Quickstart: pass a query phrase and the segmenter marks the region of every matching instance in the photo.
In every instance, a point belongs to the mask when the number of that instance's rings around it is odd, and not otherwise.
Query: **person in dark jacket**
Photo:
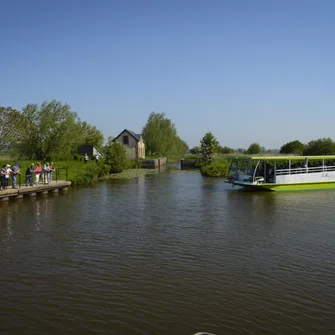
[[[28,186],[28,182],[30,186],[34,186],[33,185],[32,177],[34,172],[35,172],[35,167],[33,162],[27,169],[26,172],[26,186]]]

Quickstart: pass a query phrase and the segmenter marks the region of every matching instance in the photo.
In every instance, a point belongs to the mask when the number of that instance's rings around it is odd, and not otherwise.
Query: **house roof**
[[[137,142],[141,140],[140,139],[142,135],[143,134],[137,134],[134,132],[127,129],[124,129],[121,133],[116,136],[112,141],[114,142],[125,132],[129,133]]]

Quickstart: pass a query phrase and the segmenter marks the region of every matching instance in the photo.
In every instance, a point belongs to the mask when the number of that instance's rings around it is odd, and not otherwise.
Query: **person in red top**
[[[37,185],[38,187],[39,179],[42,169],[42,167],[40,163],[38,163],[36,164],[35,173],[35,185]]]

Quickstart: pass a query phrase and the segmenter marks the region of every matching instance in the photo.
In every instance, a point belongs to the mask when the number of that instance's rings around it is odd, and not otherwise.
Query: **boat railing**
[[[287,169],[276,169],[276,176],[280,175],[299,174],[313,173],[328,172],[335,171],[335,166],[329,166],[323,165],[325,166],[311,167],[303,167]]]

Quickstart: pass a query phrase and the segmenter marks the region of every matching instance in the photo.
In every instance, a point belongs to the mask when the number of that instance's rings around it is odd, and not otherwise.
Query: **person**
[[[18,174],[21,174],[19,166],[19,162],[16,162],[14,166],[13,165],[12,174],[12,187],[13,189],[17,189],[16,184],[16,179]]]
[[[96,154],[95,159],[96,163],[98,163],[99,158],[98,154]]]
[[[35,166],[33,162],[27,169],[26,172],[26,185],[27,187],[29,182],[30,186],[33,186],[32,176],[35,171]]]
[[[49,163],[47,162],[43,167],[42,176],[43,174],[43,184],[48,184],[48,175],[50,171],[49,167]]]
[[[48,182],[51,183],[52,181],[52,174],[56,169],[55,170],[54,166],[52,161],[49,166]]]
[[[9,183],[9,176],[11,172],[12,174],[11,165],[7,164],[6,167],[5,182],[5,187],[7,190]]]
[[[86,152],[84,158],[85,165],[86,163],[87,165],[88,160],[88,156]]]
[[[38,163],[36,164],[35,173],[35,185],[38,186],[40,174],[41,174],[42,168],[40,163]]]
[[[5,163],[2,167],[1,171],[0,172],[0,190],[5,190],[6,188],[5,181],[5,177],[7,173],[7,166]]]

